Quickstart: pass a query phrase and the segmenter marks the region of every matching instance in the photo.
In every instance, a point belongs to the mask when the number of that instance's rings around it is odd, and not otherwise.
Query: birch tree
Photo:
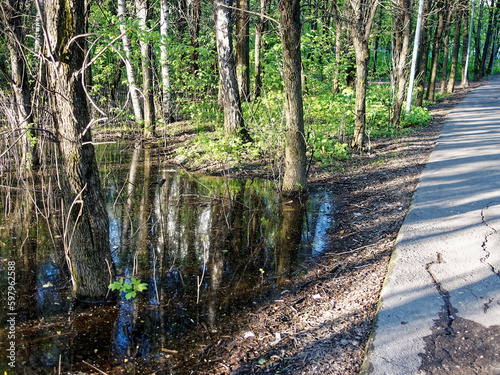
[[[162,107],[163,119],[166,124],[173,121],[172,100],[170,70],[169,50],[168,46],[169,32],[169,17],[170,13],[168,1],[166,0],[160,0],[160,27],[161,41],[160,45],[161,59],[160,58],[161,64],[162,94]]]
[[[224,127],[226,135],[237,134],[248,139],[249,135],[244,125],[240,98],[236,76],[236,72],[232,40],[232,26],[231,22],[232,8],[232,0],[214,0],[216,35],[221,96],[224,113]]]
[[[136,76],[132,62],[132,56],[133,54],[131,41],[127,26],[128,19],[127,16],[128,12],[127,11],[126,0],[118,0],[118,4],[117,13],[119,21],[119,27],[125,55],[125,64],[129,86],[129,90],[136,122],[142,124],[144,120],[144,116],[140,99]]]
[[[248,11],[249,9],[249,0],[236,0],[236,7],[239,9],[236,11],[235,36],[235,48],[236,66],[237,80],[239,88],[240,98],[245,101],[249,101],[250,84],[249,47],[250,49],[249,40],[249,22],[250,20]]]
[[[417,65],[418,69],[418,76],[415,102],[415,106],[422,106],[424,97],[425,89],[425,80],[426,76],[428,59],[429,42],[429,30],[428,23],[430,15],[429,11],[431,7],[432,0],[426,0],[424,4],[423,16],[421,30],[421,42],[419,47],[418,56],[418,61]]]
[[[144,124],[144,137],[150,137],[153,135],[155,128],[155,113],[154,100],[152,88],[153,79],[153,75],[151,63],[151,47],[148,35],[149,35],[149,30],[148,25],[150,16],[148,0],[136,0],[136,10],[139,20],[139,26],[142,32],[142,34],[139,39],[141,54],[143,106]]]

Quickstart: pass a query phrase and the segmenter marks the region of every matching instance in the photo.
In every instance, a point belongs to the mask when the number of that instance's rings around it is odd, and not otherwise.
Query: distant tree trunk
[[[457,70],[458,66],[458,56],[460,48],[460,36],[461,36],[460,32],[462,21],[463,10],[462,7],[464,6],[463,1],[459,3],[455,20],[455,25],[453,47],[452,56],[452,60],[449,79],[448,80],[447,89],[446,91],[451,94],[454,90],[455,83]],[[464,48],[465,51],[465,45]]]
[[[189,0],[187,6],[187,10],[189,21],[189,33],[191,42],[192,50],[190,59],[191,61],[191,74],[195,77],[199,68],[198,66],[199,52],[199,32],[200,28],[201,8],[201,0]]]
[[[427,24],[427,21],[429,17],[429,9],[431,9],[431,0],[425,1],[423,14],[421,34],[421,42],[419,47],[418,56],[417,60],[418,60],[417,66],[418,70],[417,82],[416,86],[417,88],[416,92],[415,105],[421,107],[423,103],[425,89],[425,85],[427,70],[428,57],[429,43],[430,45],[429,36],[429,32]]]
[[[401,112],[405,96],[405,91],[407,80],[407,65],[409,48],[409,44],[411,28],[411,0],[400,0],[396,3],[394,3],[394,30],[393,53],[394,81],[397,89],[395,99],[392,108],[392,117],[391,121],[394,126],[399,126]]]
[[[149,0],[136,0],[136,12],[139,19],[139,26],[141,29],[143,35],[140,39],[142,75],[143,80],[142,84],[143,88],[144,118],[144,129],[143,133],[145,137],[151,137],[155,131],[155,112],[153,90],[152,86],[153,82],[153,76],[151,54],[151,45],[150,45],[148,25],[149,21]]]
[[[488,54],[490,51],[492,43],[494,26],[495,28],[497,23],[498,5],[498,1],[496,7],[490,6],[490,14],[488,26],[485,41],[483,48],[483,55],[481,60],[480,69],[480,78],[484,77],[486,74],[486,63],[488,59]]]
[[[344,40],[344,45],[343,50],[345,62],[345,79],[346,87],[350,88],[355,89],[356,83],[356,64],[355,49],[353,45],[353,39],[350,31],[348,31],[346,40]],[[340,73],[339,71],[339,75],[343,75]]]
[[[375,38],[373,52],[373,59],[372,74],[375,75],[377,71],[377,64],[378,52],[380,35],[382,23],[382,12],[379,12],[379,15],[377,23],[378,28],[379,32],[376,33]]]
[[[254,99],[258,98],[261,94],[262,84],[262,80],[263,66],[261,60],[261,51],[263,46],[263,42],[262,37],[264,33],[267,29],[268,21],[266,17],[268,8],[269,8],[270,0],[260,0],[260,10],[262,15],[259,21],[256,26],[255,43],[255,78]]]
[[[479,1],[479,12],[477,28],[475,42],[475,50],[474,69],[473,73],[474,75],[474,79],[477,80],[480,78],[480,68],[482,55],[481,42],[482,21],[484,9],[484,1]],[[472,38],[472,34],[470,37]]]
[[[442,73],[441,82],[439,93],[442,95],[446,92],[447,72],[448,63],[449,43],[449,38],[451,29],[452,17],[456,12],[456,3],[453,3],[448,11],[447,18],[445,24],[444,39],[443,43],[444,47],[443,54]]]
[[[306,152],[303,113],[303,106],[301,78],[301,54],[300,47],[301,33],[300,10],[300,0],[282,0],[279,4],[279,24],[283,57],[283,77],[285,92],[286,136],[285,161],[285,168],[282,191],[286,195],[297,195],[307,189]]]
[[[354,134],[351,147],[358,149],[362,149],[364,145],[364,141],[366,121],[366,98],[369,55],[369,37],[378,6],[378,1],[361,0],[356,2],[349,2],[348,18],[356,57],[356,86],[355,115]]]
[[[119,98],[117,97],[117,93],[118,89],[120,86],[122,78],[122,70],[124,66],[125,68],[125,63],[120,59],[117,64],[112,76],[113,76],[112,81],[110,87],[110,97],[113,102],[117,102]]]
[[[85,7],[85,0],[46,0],[46,23],[49,57],[47,78],[48,88],[55,129],[59,136],[60,172],[64,209],[64,236],[65,250],[72,279],[74,295],[79,299],[96,301],[104,299],[108,293],[108,286],[114,279],[114,267],[110,252],[109,241],[109,223],[94,150],[89,123],[89,113],[81,75],[77,73],[82,67],[87,46],[84,38],[73,39],[76,35],[86,34]]]
[[[134,68],[131,62],[132,60],[132,47],[130,37],[127,30],[127,17],[126,0],[118,0],[118,6],[117,13],[119,21],[119,26],[122,37],[123,48],[125,53],[125,64],[129,86],[130,95],[134,112],[136,122],[141,125],[144,121],[144,116],[137,86],[137,82]]]
[[[492,74],[494,60],[498,51],[498,35],[499,27],[497,22],[496,25],[494,36],[494,40],[492,48],[492,52],[490,56],[488,67],[486,73],[488,75]]]
[[[469,10],[468,5],[464,10],[464,26],[462,30],[462,42],[463,48],[461,64],[462,66],[462,81],[461,85],[465,87],[469,85],[468,78],[465,69],[467,57],[469,51],[467,51],[469,42],[469,28]]]
[[[161,39],[160,47],[161,53],[161,67],[162,89],[162,109],[163,119],[166,125],[167,124],[173,121],[172,99],[170,73],[170,64],[168,44],[169,24],[169,6],[167,0],[160,0],[160,29]]]
[[[31,164],[35,166],[39,164],[39,159],[36,144],[36,140],[32,128],[33,124],[32,99],[29,85],[26,62],[22,48],[24,41],[21,8],[21,1],[10,0],[9,2],[4,1],[0,3],[1,12],[0,16],[3,26],[3,32],[6,38],[7,46],[10,54],[11,68],[11,86],[14,93],[15,104],[17,120],[17,128],[22,136],[22,143],[21,150],[23,162],[22,166],[29,168]]]
[[[342,26],[342,22],[339,16],[339,12],[337,2],[337,0],[332,1],[331,13],[332,11],[335,27],[335,68],[334,72],[332,89],[332,93],[336,93],[340,92],[340,63],[342,52],[342,37],[343,31]]]
[[[445,1],[438,1],[438,11],[437,18],[438,16],[437,24],[433,40],[432,60],[431,65],[431,71],[428,84],[427,96],[425,97],[431,102],[435,100],[435,87],[437,75],[438,62],[439,54],[441,49],[442,43],[442,38],[444,30],[444,25],[445,13],[447,10]]]
[[[214,5],[216,21],[216,35],[220,82],[221,93],[224,112],[224,128],[227,135],[236,133],[245,138],[249,137],[248,133],[244,126],[244,121],[242,113],[241,104],[236,76],[236,71],[233,51],[232,38],[231,13],[232,0],[224,0],[223,3],[218,0],[214,0]]]
[[[248,12],[249,6],[249,0],[236,0],[236,7],[239,9],[236,11],[235,46],[236,70],[240,96],[241,100],[249,101],[250,83],[249,72],[250,74],[249,63],[249,16]]]

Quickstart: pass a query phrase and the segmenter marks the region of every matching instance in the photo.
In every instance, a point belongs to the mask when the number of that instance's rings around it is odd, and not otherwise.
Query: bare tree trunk
[[[426,76],[427,72],[428,53],[430,41],[429,40],[429,30],[427,24],[428,19],[430,15],[428,10],[431,9],[431,0],[427,0],[429,1],[425,1],[423,14],[421,34],[421,41],[418,54],[418,65],[417,63],[418,71],[417,86],[415,102],[415,106],[422,106],[424,97]]]
[[[51,107],[54,111],[53,116],[55,129],[59,136],[58,146],[60,157],[60,180],[64,217],[64,241],[66,255],[72,278],[74,295],[79,299],[97,301],[106,298],[109,284],[114,280],[114,267],[110,252],[109,241],[109,223],[89,126],[89,113],[81,75],[77,73],[82,67],[86,46],[85,38],[73,38],[86,32],[85,9],[85,0],[46,0],[46,16],[49,58],[47,80]]]
[[[155,131],[155,112],[153,91],[152,86],[153,80],[153,76],[151,64],[151,47],[148,35],[149,11],[149,0],[136,0],[136,10],[139,20],[139,26],[141,29],[143,35],[140,39],[142,75],[143,79],[142,85],[143,89],[144,117],[144,131],[143,133],[145,137],[151,137]]]
[[[460,32],[462,21],[463,10],[464,2],[460,1],[459,3],[455,20],[455,25],[453,46],[452,57],[452,62],[450,70],[450,75],[448,80],[447,89],[446,91],[451,94],[454,90],[455,83],[457,70],[458,66],[458,56],[460,48],[460,36],[461,36]]]
[[[405,91],[407,79],[407,66],[409,47],[409,43],[411,28],[411,0],[401,0],[396,4],[394,4],[395,27],[394,34],[393,51],[394,79],[397,89],[396,96],[392,108],[392,117],[391,121],[394,126],[399,126],[401,112],[405,96]]]
[[[498,49],[498,35],[499,27],[497,22],[496,25],[494,36],[494,40],[492,48],[492,52],[490,56],[488,67],[486,73],[488,75],[492,74],[494,60],[496,56]]]
[[[368,43],[371,30],[378,6],[378,1],[362,0],[354,2],[349,2],[348,16],[356,57],[356,87],[355,114],[354,135],[351,146],[358,149],[362,149],[364,145],[364,140],[366,121],[366,96],[369,56],[370,58]]]
[[[260,0],[260,9],[262,15],[260,18],[260,22],[256,25],[255,44],[255,78],[254,99],[258,98],[261,94],[262,84],[262,80],[263,66],[261,60],[261,53],[263,45],[262,37],[264,33],[267,29],[268,22],[266,17],[268,8],[271,0]]]
[[[426,98],[430,101],[434,101],[435,97],[435,87],[437,75],[438,59],[440,51],[442,44],[442,38],[444,30],[444,25],[445,13],[447,10],[446,5],[444,1],[438,1],[438,17],[437,24],[433,40],[434,44],[433,45],[432,56],[431,71],[429,79],[427,94]]]
[[[249,101],[250,83],[249,72],[250,74],[249,63],[249,16],[248,12],[249,6],[249,0],[236,0],[236,7],[239,9],[236,11],[235,46],[236,69],[239,91],[241,100]]]
[[[488,59],[488,54],[491,48],[492,41],[493,37],[493,31],[497,24],[498,8],[498,1],[496,7],[490,6],[490,15],[487,32],[485,41],[483,49],[483,55],[481,60],[480,69],[480,78],[484,77],[486,74],[486,62]]]
[[[232,42],[231,12],[232,0],[224,0],[224,4],[218,0],[214,0],[214,5],[216,21],[216,30],[217,48],[219,68],[220,83],[224,113],[224,126],[226,135],[237,133],[247,139],[249,136],[244,126],[244,121],[241,108],[241,104],[236,76],[236,70],[235,66]]]
[[[453,3],[448,11],[447,19],[445,23],[445,29],[444,33],[445,35],[443,44],[444,46],[443,54],[442,73],[440,89],[439,93],[442,95],[444,94],[446,89],[447,75],[448,60],[449,46],[449,38],[451,29],[452,17],[455,13],[456,7],[456,3]]]
[[[163,119],[166,125],[167,124],[173,121],[172,99],[170,73],[170,64],[168,44],[169,24],[169,6],[167,0],[160,0],[160,27],[161,41],[160,45],[161,55],[161,66],[162,88],[162,109]]]
[[[464,10],[464,26],[462,32],[462,42],[463,48],[461,66],[462,64],[462,81],[461,85],[464,87],[469,85],[468,77],[464,68],[466,64],[468,53],[468,51],[465,51],[469,43],[469,38],[472,36],[469,36],[469,10],[467,6]]]
[[[482,56],[481,41],[482,20],[483,16],[484,8],[484,1],[479,1],[479,11],[478,22],[475,41],[475,51],[476,51],[475,55],[474,66],[474,79],[476,80],[480,78],[480,68]]]
[[[21,150],[22,162],[23,167],[29,168],[31,165],[35,166],[39,164],[39,159],[36,144],[36,139],[32,129],[33,123],[32,101],[28,78],[26,62],[22,48],[24,40],[21,10],[19,1],[12,0],[0,3],[0,8],[1,12],[0,16],[4,29],[3,31],[6,37],[7,46],[10,54],[11,70],[10,82],[14,95],[17,120],[17,129],[22,140]]]
[[[301,60],[300,43],[301,33],[300,10],[300,0],[282,0],[279,4],[279,10],[280,16],[279,25],[281,37],[283,60],[283,76],[285,91],[286,135],[285,162],[285,169],[282,190],[283,194],[288,195],[297,195],[307,189],[306,152],[303,113],[303,106],[301,78]]]
[[[368,69],[369,54],[367,41],[362,38],[357,37],[353,37],[356,56],[356,89],[355,112],[355,116],[354,133],[351,147],[359,149],[362,149],[364,145],[364,141],[366,122],[366,97]]]
[[[135,119],[138,124],[142,124],[144,121],[144,116],[137,86],[137,82],[134,69],[132,63],[132,47],[130,39],[127,29],[127,17],[126,0],[118,0],[118,10],[117,14],[119,19],[120,28],[120,32],[122,35],[123,48],[125,52],[125,63],[131,99],[134,111]]]

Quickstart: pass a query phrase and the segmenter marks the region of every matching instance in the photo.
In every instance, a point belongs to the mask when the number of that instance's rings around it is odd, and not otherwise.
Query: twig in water
[[[95,370],[102,374],[107,375],[107,373],[106,373],[94,366],[83,360],[82,361],[83,363],[89,366]]]

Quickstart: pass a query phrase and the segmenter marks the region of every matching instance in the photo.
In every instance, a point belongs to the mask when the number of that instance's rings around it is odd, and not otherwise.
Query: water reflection
[[[54,371],[60,364],[64,371],[91,370],[84,361],[105,371],[119,372],[128,368],[168,369],[172,366],[166,353],[184,353],[184,367],[189,365],[189,349],[202,343],[208,346],[210,333],[226,329],[224,322],[274,291],[289,280],[302,261],[323,251],[326,232],[333,224],[333,198],[328,191],[312,195],[305,204],[295,200],[283,200],[270,182],[257,180],[233,180],[189,175],[159,163],[158,156],[148,149],[130,148],[127,153],[121,148],[108,146],[99,150],[100,167],[106,190],[108,214],[110,218],[110,244],[118,275],[127,279],[134,277],[148,283],[148,290],[138,294],[136,300],[127,300],[122,294],[117,304],[111,306],[87,307],[75,305],[69,297],[69,287],[62,257],[54,250],[58,245],[43,239],[49,237],[46,224],[33,225],[37,233],[28,235],[29,250],[18,252],[20,240],[12,240],[1,224],[1,257],[0,289],[5,291],[6,281],[5,274],[6,260],[15,259],[24,265],[18,269],[19,294],[26,297],[18,304],[20,317],[18,361],[27,373],[45,373]],[[0,370],[7,369],[4,344],[0,344]],[[5,335],[5,329],[1,331],[0,340]],[[0,301],[5,306],[5,295]],[[7,320],[3,313],[2,324]]]

